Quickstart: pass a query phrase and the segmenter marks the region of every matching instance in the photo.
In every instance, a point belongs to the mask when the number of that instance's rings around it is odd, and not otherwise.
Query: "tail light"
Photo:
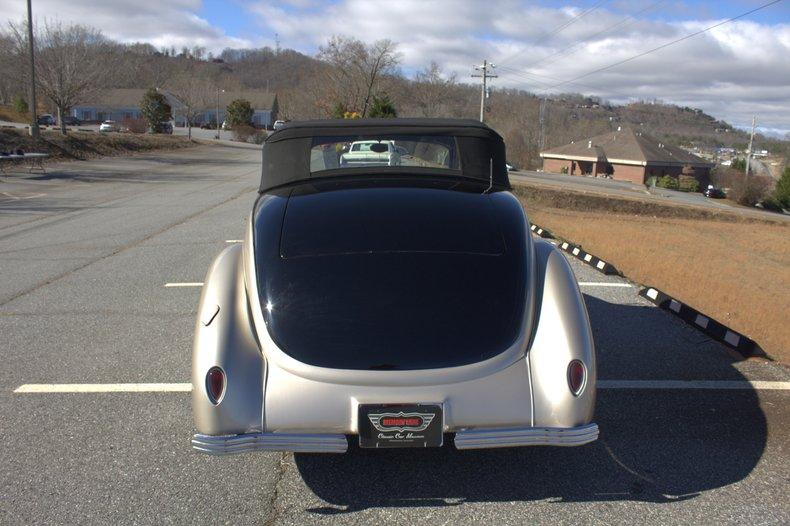
[[[569,363],[568,370],[568,382],[571,392],[576,396],[580,394],[584,387],[586,376],[586,371],[582,362],[578,360],[574,360]]]
[[[208,372],[206,376],[206,390],[211,403],[215,405],[219,403],[224,393],[225,387],[225,373],[220,367],[212,367]]]

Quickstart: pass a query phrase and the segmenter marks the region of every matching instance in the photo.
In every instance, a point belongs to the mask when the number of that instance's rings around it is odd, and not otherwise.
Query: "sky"
[[[653,99],[700,108],[739,127],[747,127],[756,114],[761,131],[779,135],[790,132],[790,0],[784,0],[738,20],[603,71],[598,70],[756,8],[770,0],[683,1],[679,0],[592,0],[575,2],[504,0],[284,0],[32,0],[36,20],[53,19],[95,26],[108,37],[124,42],[146,41],[158,47],[202,46],[216,53],[226,47],[243,48],[279,45],[312,55],[333,35],[351,36],[369,43],[385,37],[398,43],[403,74],[412,75],[435,60],[447,75],[455,73],[459,81],[471,82],[472,66],[485,59],[497,65],[492,88],[521,88],[540,94],[575,92],[599,96],[619,104],[636,99]],[[0,0],[0,20],[20,21],[25,15],[25,0]]]

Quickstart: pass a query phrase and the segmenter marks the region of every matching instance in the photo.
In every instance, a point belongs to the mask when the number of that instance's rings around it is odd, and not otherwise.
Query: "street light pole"
[[[216,111],[216,116],[217,136],[217,140],[220,140],[220,134],[219,111],[219,96],[220,90],[218,86],[217,88],[217,92]]]
[[[28,45],[30,76],[30,110],[31,116],[30,135],[36,140],[39,136],[40,132],[37,121],[36,102],[35,73],[34,50],[32,9],[31,0],[27,0],[28,22]]]

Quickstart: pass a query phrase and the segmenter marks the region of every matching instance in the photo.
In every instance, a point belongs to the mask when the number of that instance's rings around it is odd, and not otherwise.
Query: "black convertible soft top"
[[[480,121],[461,119],[398,119],[313,120],[289,123],[268,137],[263,146],[262,176],[259,192],[264,192],[287,184],[322,178],[355,175],[360,173],[360,168],[344,168],[311,173],[310,167],[312,146],[316,137],[338,137],[349,140],[373,137],[383,139],[407,136],[427,136],[450,137],[455,139],[460,157],[460,170],[445,170],[429,169],[411,166],[385,167],[367,167],[364,174],[415,174],[446,175],[480,180],[499,188],[510,188],[506,167],[504,142],[500,135]]]

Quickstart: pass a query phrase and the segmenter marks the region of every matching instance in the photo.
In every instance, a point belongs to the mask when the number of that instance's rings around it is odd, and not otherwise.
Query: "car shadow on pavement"
[[[319,514],[346,513],[374,507],[403,506],[453,506],[468,502],[502,502],[548,500],[559,502],[635,501],[666,503],[692,499],[704,491],[732,484],[748,476],[763,455],[767,439],[767,426],[756,391],[600,389],[595,420],[602,430],[598,442],[575,448],[530,447],[471,451],[456,451],[448,439],[442,449],[362,450],[352,443],[349,452],[343,455],[295,454],[295,463],[307,487],[327,504],[307,510]],[[724,350],[658,309],[636,303],[629,305],[616,304],[585,296],[594,329],[600,367],[599,379],[743,379]]]

